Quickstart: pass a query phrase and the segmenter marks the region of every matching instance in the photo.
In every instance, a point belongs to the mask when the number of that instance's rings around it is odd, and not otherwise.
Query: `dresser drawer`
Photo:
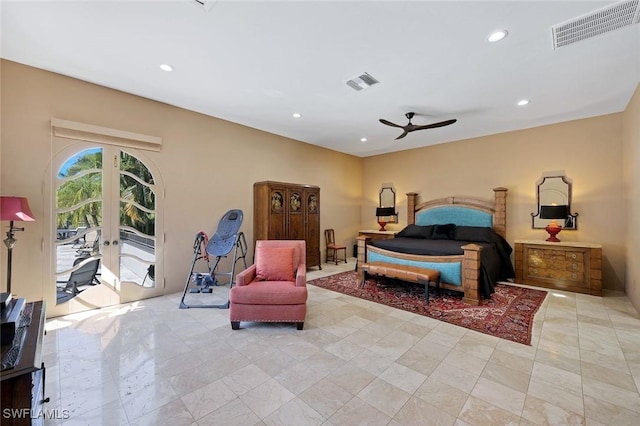
[[[585,252],[579,252],[567,251],[565,254],[566,259],[569,261],[580,262],[580,263],[584,262],[585,258]]]
[[[527,275],[530,277],[534,277],[555,279],[562,280],[569,280],[577,282],[584,282],[585,280],[584,266],[580,266],[582,270],[578,271],[567,270],[565,269],[548,268],[532,266],[529,266]]]

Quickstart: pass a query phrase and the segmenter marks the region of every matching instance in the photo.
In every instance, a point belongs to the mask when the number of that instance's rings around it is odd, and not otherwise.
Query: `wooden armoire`
[[[320,188],[316,186],[268,181],[254,183],[254,248],[256,240],[278,239],[299,240],[306,240],[306,268],[317,266],[321,270],[320,239]]]

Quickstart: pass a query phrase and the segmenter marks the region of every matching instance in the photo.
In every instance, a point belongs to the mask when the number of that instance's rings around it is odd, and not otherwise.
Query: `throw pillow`
[[[293,262],[294,247],[263,247],[259,249],[259,253],[256,257],[256,279],[259,281],[295,281]]]
[[[404,229],[394,235],[397,237],[414,238],[430,239],[432,234],[433,226],[431,225],[422,226],[413,224],[408,224]]]
[[[443,224],[441,225],[435,225],[432,236],[432,239],[437,240],[448,240],[453,239],[456,226],[455,224]]]
[[[494,237],[494,232],[491,228],[487,227],[458,226],[457,226],[454,232],[454,239],[458,241],[483,242],[492,242]]]
[[[421,238],[420,230],[419,226],[418,226],[414,224],[409,224],[399,232],[395,234],[396,237],[413,238]]]

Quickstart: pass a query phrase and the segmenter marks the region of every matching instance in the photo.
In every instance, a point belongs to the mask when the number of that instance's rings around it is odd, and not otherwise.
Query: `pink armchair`
[[[240,329],[240,321],[261,322],[295,322],[299,331],[303,329],[306,313],[307,290],[306,285],[306,245],[304,240],[257,240],[255,250],[255,263],[237,275],[236,284],[229,292],[231,327],[235,330]]]

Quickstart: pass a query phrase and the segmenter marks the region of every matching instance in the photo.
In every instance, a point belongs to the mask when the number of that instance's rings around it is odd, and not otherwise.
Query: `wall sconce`
[[[5,221],[10,221],[9,231],[6,233],[7,237],[4,242],[8,250],[7,262],[7,293],[11,294],[12,256],[12,249],[17,241],[14,237],[15,231],[24,231],[24,228],[14,227],[14,221],[36,221],[30,210],[27,199],[22,197],[2,196],[0,199],[0,220]]]
[[[569,214],[569,210],[567,205],[542,205],[540,208],[540,219],[552,219],[551,223],[544,228],[550,234],[549,238],[545,241],[554,242],[561,242],[556,236],[563,228],[556,222],[556,219],[563,219],[563,223],[567,218]]]
[[[376,215],[378,218],[378,223],[380,227],[379,231],[386,231],[385,227],[387,223],[386,219],[385,221],[385,217],[387,217],[392,216],[396,214],[395,209],[392,207],[380,207],[376,208]]]

